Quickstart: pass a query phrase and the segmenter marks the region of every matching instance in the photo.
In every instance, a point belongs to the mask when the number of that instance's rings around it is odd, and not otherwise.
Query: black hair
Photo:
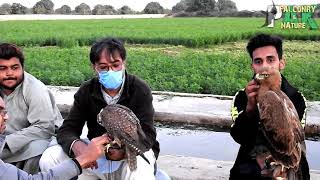
[[[24,65],[24,56],[22,51],[19,47],[14,44],[6,43],[0,43],[0,59],[3,59],[8,60],[14,57],[18,58],[23,68]]]
[[[282,40],[281,38],[277,36],[273,36],[266,34],[258,34],[250,39],[247,45],[247,50],[252,60],[253,55],[253,51],[258,48],[266,46],[274,46],[277,52],[279,60],[280,59],[282,59],[283,52],[282,45]]]
[[[123,61],[125,61],[126,57],[126,50],[125,50],[123,42],[118,39],[114,38],[107,38],[103,39],[94,43],[91,48],[90,55],[90,60],[92,64],[94,64],[100,60],[100,57],[103,50],[107,50],[107,52],[112,54],[114,51],[118,51]]]

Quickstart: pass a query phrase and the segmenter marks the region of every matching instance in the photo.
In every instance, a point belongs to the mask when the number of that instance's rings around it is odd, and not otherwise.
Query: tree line
[[[116,9],[110,5],[103,5],[99,4],[95,6],[91,10],[90,6],[85,3],[81,3],[80,5],[76,6],[73,11],[70,6],[66,5],[61,6],[60,8],[54,9],[54,3],[50,0],[39,0],[32,8],[28,8],[19,3],[15,3],[9,4],[10,3],[5,3],[0,6],[0,15],[19,14],[64,14],[87,15],[104,15],[127,14],[169,14],[172,10],[165,9],[157,2],[151,2],[147,4],[142,12],[132,10],[129,6],[125,5],[118,9]]]
[[[59,8],[54,9],[54,3],[50,0],[40,0],[32,8],[28,8],[19,3],[13,3],[11,4],[5,3],[0,6],[0,15],[17,14],[65,14],[88,15],[105,15],[128,14],[167,14],[171,16],[180,17],[210,16],[217,17],[265,17],[266,11],[250,11],[246,10],[238,11],[236,5],[233,1],[229,0],[182,0],[175,5],[172,9],[166,9],[161,6],[158,2],[149,2],[141,12],[132,10],[129,6],[125,5],[118,9],[116,9],[110,5],[104,5],[98,4],[92,9],[86,3],[82,3],[73,10],[68,5],[64,5]],[[320,17],[320,3],[317,9],[315,13],[314,12],[314,17]]]
[[[229,0],[216,0],[218,1],[212,0],[181,0],[180,2],[175,5],[172,9],[172,15],[178,17],[185,17],[204,16],[209,17],[207,16],[218,17],[265,17],[266,15],[266,11],[252,11],[246,10],[238,11],[236,5],[233,1]],[[314,17],[320,17],[320,5],[319,3],[314,14]],[[272,1],[270,0],[270,5]]]

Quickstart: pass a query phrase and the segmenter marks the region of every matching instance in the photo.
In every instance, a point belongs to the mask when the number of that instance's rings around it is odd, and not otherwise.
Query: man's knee
[[[65,160],[69,159],[69,158],[63,150],[61,146],[59,145],[55,145],[46,149],[42,155],[40,160],[39,164],[41,171],[45,171],[45,172],[57,165],[64,161]]]
[[[36,156],[22,161],[11,163],[14,165],[18,168],[23,170],[30,174],[35,174],[39,172],[39,162],[41,155],[38,156]]]

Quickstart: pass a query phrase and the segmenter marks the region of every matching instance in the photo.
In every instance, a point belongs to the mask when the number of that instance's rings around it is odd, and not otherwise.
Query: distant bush
[[[71,14],[72,12],[71,8],[67,5],[63,5],[62,7],[55,10],[55,13],[58,14]]]
[[[143,11],[146,14],[163,14],[164,12],[164,8],[157,2],[151,2],[147,4]]]
[[[178,3],[172,8],[173,16],[178,17],[188,17],[193,16],[197,17],[199,16],[212,17],[216,17],[220,16],[224,17],[226,16],[230,16],[236,12],[237,12],[237,8],[235,3],[233,1],[229,0],[218,0],[217,2],[214,0],[182,0]]]
[[[118,10],[118,14],[135,14],[135,12],[128,6],[123,6],[119,9]]]
[[[90,6],[84,3],[81,3],[81,4],[75,7],[75,13],[81,15],[90,15],[91,13],[91,11]]]
[[[117,14],[117,12],[114,8],[113,6],[107,5],[103,5],[100,4],[96,5],[92,11],[92,14],[95,15],[112,15]]]
[[[5,3],[1,5],[0,8],[0,15],[6,15],[11,14],[11,5],[7,3]]]
[[[53,7],[54,7],[54,3],[50,0],[41,0],[37,2],[33,7],[33,13],[36,14],[52,14],[54,12]]]
[[[27,14],[29,12],[28,8],[24,6],[19,3],[13,3],[11,7],[11,14]]]

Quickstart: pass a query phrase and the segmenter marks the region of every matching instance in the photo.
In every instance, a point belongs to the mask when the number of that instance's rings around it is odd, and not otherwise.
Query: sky
[[[179,0],[89,0],[54,0],[50,0],[55,4],[54,9],[60,8],[63,5],[69,5],[73,9],[78,5],[82,3],[86,3],[93,9],[94,6],[98,4],[107,5],[111,5],[117,9],[127,4],[131,9],[138,11],[142,11],[147,4],[152,1],[159,2],[162,7],[166,8],[171,9],[174,5],[181,1]],[[232,0],[236,3],[238,10],[266,10],[267,6],[272,4],[272,0]],[[274,0],[276,5],[302,5],[315,4],[320,3],[320,0]],[[11,4],[15,2],[15,3],[19,3],[30,8],[40,0],[0,0],[0,4],[7,3]]]

